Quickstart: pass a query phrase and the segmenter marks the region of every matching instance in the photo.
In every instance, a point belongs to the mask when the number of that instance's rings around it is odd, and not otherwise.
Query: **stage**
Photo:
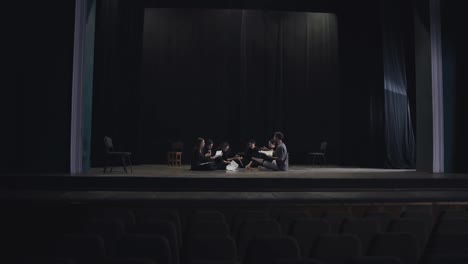
[[[393,170],[385,169],[306,166],[293,165],[288,172],[277,172],[261,170],[215,171],[190,171],[188,166],[172,167],[165,165],[133,165],[133,173],[126,174],[121,167],[114,167],[113,172],[103,173],[103,168],[94,168],[84,174],[77,175],[67,174],[26,174],[4,175],[0,177],[3,199],[24,199],[34,201],[42,200],[77,201],[117,201],[132,200],[157,202],[180,201],[242,201],[247,202],[258,201],[331,202],[415,202],[468,201],[468,175],[456,174],[436,174],[420,172],[413,170]]]

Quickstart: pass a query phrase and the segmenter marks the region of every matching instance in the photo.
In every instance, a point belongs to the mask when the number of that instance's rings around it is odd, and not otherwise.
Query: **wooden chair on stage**
[[[323,141],[320,145],[320,149],[319,152],[316,152],[308,153],[309,158],[309,162],[310,162],[310,158],[312,158],[312,164],[315,165],[315,164],[317,157],[320,161],[322,165],[326,165],[326,155],[327,145],[328,145],[327,141]]]
[[[183,143],[181,142],[176,142],[171,144],[171,150],[167,152],[167,156],[168,166],[172,166],[181,167],[182,165],[182,157]]]
[[[104,173],[106,173],[107,168],[110,167],[110,171],[112,172],[112,157],[120,157],[125,173],[128,173],[127,168],[127,161],[130,168],[130,171],[133,173],[131,158],[130,158],[132,154],[131,152],[120,152],[114,151],[113,142],[111,138],[107,136],[104,137],[105,152],[106,158],[105,157]]]

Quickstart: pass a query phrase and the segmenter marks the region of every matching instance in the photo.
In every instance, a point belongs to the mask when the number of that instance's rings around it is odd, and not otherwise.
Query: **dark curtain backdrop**
[[[337,163],[336,155],[339,144],[339,107],[338,26],[336,16],[332,14],[317,13],[238,10],[161,9],[145,9],[143,44],[142,77],[140,94],[139,145],[140,161],[145,163],[164,162],[166,151],[170,142],[182,140],[188,153],[194,139],[199,136],[214,139],[218,145],[222,141],[229,141],[237,151],[243,151],[248,138],[254,138],[262,145],[271,138],[274,131],[281,130],[286,134],[286,141],[293,160],[303,162],[306,153],[317,149],[321,140],[330,140],[330,161]]]
[[[138,1],[98,0],[96,4],[95,53],[93,84],[92,120],[91,155],[91,166],[103,165],[104,155],[104,136],[113,137],[116,150],[134,151],[134,158],[138,160],[137,145],[139,108],[138,95],[140,79],[143,18],[143,3]]]
[[[30,1],[11,1],[2,3],[3,14],[1,20],[3,53],[1,61],[2,69],[1,107],[0,112],[2,122],[1,129],[4,136],[0,158],[0,172],[20,172],[61,173],[69,172],[70,160],[70,111],[73,58],[74,14],[75,1],[63,1],[53,0],[44,2]]]
[[[399,13],[402,9],[398,2],[382,1],[382,28],[383,50],[384,83],[385,95],[385,126],[386,166],[390,168],[397,168],[399,169],[415,167],[415,142],[409,98],[408,97],[408,87],[406,49],[404,34],[406,25],[401,17],[397,17],[393,14]]]
[[[285,132],[292,163],[305,162],[304,152],[316,151],[321,140],[328,139],[330,146],[330,161],[339,165],[367,167],[383,167],[385,158],[383,129],[384,113],[382,42],[379,1],[370,0],[338,1],[310,1],[266,2],[262,0],[244,2],[216,1],[155,0],[141,1],[105,0],[97,1],[95,67],[93,101],[92,166],[101,166],[103,159],[103,135],[113,136],[117,148],[134,152],[134,162],[162,163],[171,141],[183,140],[187,151],[192,147],[193,139],[198,136],[210,137],[219,142],[227,139],[237,150],[241,150],[246,140],[253,136],[262,146],[274,130],[281,130]],[[153,22],[150,27],[145,27],[145,8],[161,8],[158,16],[146,19]],[[193,117],[201,115],[207,122],[202,122]],[[336,18],[331,15],[306,12],[320,12],[336,14]],[[180,9],[176,12],[170,12],[175,7]],[[279,114],[278,118],[270,118],[274,114]],[[288,10],[301,12],[281,12]]]

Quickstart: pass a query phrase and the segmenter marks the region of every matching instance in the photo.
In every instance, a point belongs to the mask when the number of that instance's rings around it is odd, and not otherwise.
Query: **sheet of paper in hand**
[[[217,150],[219,151],[216,151],[215,156],[214,154],[213,159],[217,158],[222,156],[223,154],[221,150]]]
[[[268,156],[273,156],[273,150],[264,151],[262,150],[258,152],[261,153],[262,153]]]

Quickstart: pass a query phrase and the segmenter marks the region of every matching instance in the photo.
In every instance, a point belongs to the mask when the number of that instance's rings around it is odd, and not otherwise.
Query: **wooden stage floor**
[[[129,172],[125,173],[122,167],[114,167],[113,171],[104,173],[102,168],[93,168],[85,174],[79,176],[95,176],[126,177],[149,177],[166,178],[170,177],[185,178],[274,178],[365,178],[420,178],[437,177],[441,175],[418,172],[414,170],[401,170],[383,169],[361,168],[352,168],[329,166],[312,166],[298,165],[290,166],[289,171],[283,172],[279,172],[261,169],[245,170],[247,169],[240,169],[233,171],[218,170],[214,171],[191,171],[190,166],[186,165],[179,167],[172,167],[165,165],[138,165],[133,167],[133,173]],[[453,177],[457,175],[449,175]]]
[[[1,191],[0,200],[35,201],[87,202],[92,201],[101,202],[148,201],[155,202],[230,201],[237,202],[241,201],[249,203],[254,201],[267,202],[275,202],[279,201],[294,202],[355,203],[370,202],[468,202],[468,175],[456,174],[436,174],[420,172],[413,170],[398,170],[363,168],[304,166],[291,166],[288,172],[276,172],[261,170],[216,171],[200,172],[190,171],[188,166],[178,167],[170,167],[166,165],[139,165],[133,167],[133,173],[126,174],[121,167],[115,167],[113,172],[104,174],[102,168],[94,168],[84,174],[79,175],[63,174],[30,174],[2,175],[0,187]]]

